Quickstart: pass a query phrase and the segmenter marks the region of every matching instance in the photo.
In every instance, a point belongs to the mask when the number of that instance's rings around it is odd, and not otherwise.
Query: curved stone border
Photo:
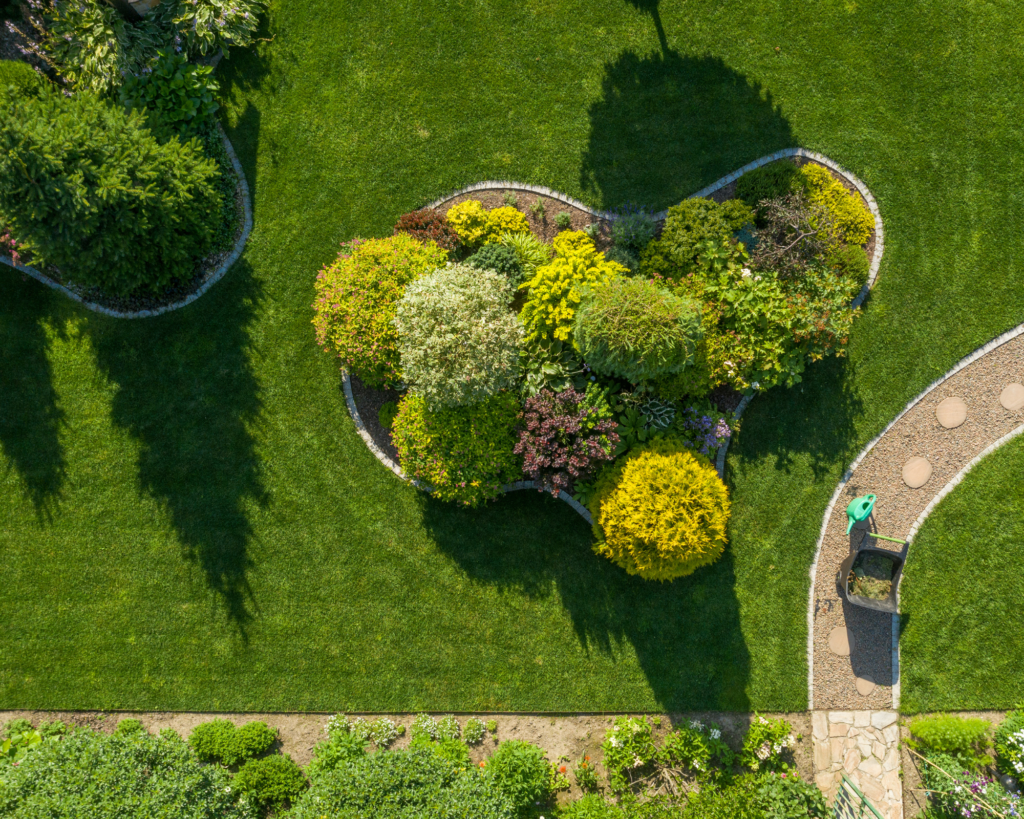
[[[408,477],[392,459],[376,445],[363,423],[354,399],[349,375],[343,372],[343,387],[348,410],[355,424],[356,430],[374,456],[400,479],[420,489],[428,492],[432,491],[430,487],[422,482]],[[564,491],[559,491],[558,499],[566,503],[584,519],[588,525],[592,525],[592,517],[585,507]],[[526,480],[502,486],[502,492],[506,493],[527,489],[538,490],[537,483]]]
[[[908,403],[902,411],[875,437],[864,448],[845,471],[825,511],[814,558],[810,570],[810,583],[807,613],[808,708],[813,711],[814,703],[813,674],[814,597],[818,562],[829,522],[835,506],[856,469],[875,446],[902,418],[936,388],[991,351],[1024,334],[1024,323],[997,337],[965,357],[946,373],[938,378]],[[1024,432],[1023,425],[994,442],[968,463],[932,500],[914,523],[907,537],[907,549],[923,522],[943,497],[953,489],[979,461],[1003,444]],[[892,675],[893,707],[898,709],[900,696],[899,681],[899,614],[894,614],[892,618]]]
[[[800,157],[812,160],[828,168],[850,182],[864,198],[875,221],[875,245],[867,282],[851,304],[852,308],[859,307],[875,283],[884,249],[884,226],[878,205],[869,189],[859,178],[824,155],[804,148],[795,147],[780,150],[750,162],[686,198],[705,198],[736,180],[745,173],[780,159]],[[490,180],[467,186],[435,200],[424,207],[435,209],[455,197],[479,191],[508,189],[542,195],[584,211],[597,218],[607,221],[615,221],[619,216],[612,212],[594,209],[575,199],[550,188],[507,180]],[[662,221],[667,217],[667,209],[654,214],[655,220]]]
[[[205,293],[224,276],[240,257],[252,229],[252,213],[249,188],[242,167],[228,138],[219,121],[217,125],[228,157],[238,182],[237,187],[241,192],[244,220],[242,231],[231,252],[206,279],[198,289],[180,301],[149,310],[127,312],[111,309],[85,299],[71,288],[60,284],[34,268],[23,265],[15,265],[11,256],[0,255],[0,262],[7,265],[78,302],[87,309],[113,318],[135,319],[152,317],[179,309],[193,302]]]

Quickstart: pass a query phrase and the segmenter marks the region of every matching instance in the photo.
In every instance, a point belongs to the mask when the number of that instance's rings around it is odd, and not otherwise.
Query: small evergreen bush
[[[175,138],[161,145],[146,128],[139,113],[128,114],[85,92],[68,98],[58,94],[10,98],[0,89],[0,218],[39,263],[56,265],[69,280],[118,294],[163,287],[175,280],[189,279],[195,271],[197,260],[211,250],[218,222],[209,216],[220,211],[222,200],[216,184],[220,172],[216,164],[203,156],[197,141],[182,144]]]
[[[557,497],[560,492],[569,489],[572,482],[587,479],[597,464],[613,459],[619,440],[616,427],[606,403],[603,408],[585,394],[570,388],[557,393],[544,389],[526,401],[515,451],[524,458],[524,472],[541,487]]]
[[[618,377],[637,383],[678,372],[691,362],[701,333],[701,320],[699,306],[686,298],[675,295],[654,282],[637,278],[623,277],[598,286],[585,289],[574,319],[574,343],[588,365],[599,374]]]
[[[611,238],[616,247],[639,253],[654,238],[657,228],[657,224],[651,215],[642,210],[634,210],[621,214],[611,225]]]
[[[514,250],[502,244],[493,242],[485,245],[478,251],[466,260],[466,264],[477,269],[493,271],[502,275],[514,286],[518,286],[522,279],[523,273],[523,266]],[[525,234],[511,234],[515,235],[527,235]]]
[[[977,769],[989,763],[986,752],[989,748],[992,725],[986,720],[978,718],[965,718],[950,714],[941,714],[916,718],[909,725],[912,738],[910,745],[925,755],[938,753],[950,756],[957,760],[958,765],[970,769]]]
[[[671,580],[691,574],[699,567],[711,564],[721,556],[726,544],[726,526],[730,511],[728,491],[711,464],[693,453],[679,440],[667,437],[637,447],[601,473],[596,482],[590,503],[596,537],[595,552],[607,557],[630,573],[652,580]]]
[[[277,740],[277,731],[260,721],[252,721],[237,728],[230,720],[216,719],[211,721],[197,725],[190,734],[188,742],[200,760],[206,762],[218,762],[227,766],[239,765],[268,751]]]
[[[398,336],[403,379],[433,408],[466,406],[483,400],[515,385],[519,375],[519,352],[523,335],[522,327],[510,309],[513,291],[505,277],[490,270],[478,270],[466,265],[449,265],[410,283],[397,306],[394,323]]]
[[[446,262],[447,254],[435,244],[421,242],[403,233],[388,238],[352,241],[343,247],[338,259],[320,272],[315,283],[314,323],[317,341],[324,349],[337,355],[344,367],[374,389],[400,381],[398,343],[398,332],[393,324],[397,305],[409,283]]]
[[[283,808],[289,803],[293,803],[307,788],[307,783],[300,767],[287,755],[276,754],[263,758],[250,760],[243,765],[236,776],[234,782],[235,786],[259,806],[276,810]]]
[[[430,410],[421,394],[411,393],[402,398],[392,431],[392,440],[398,452],[401,465],[406,474],[429,485],[437,498],[474,507],[499,495],[503,485],[518,479],[521,474],[519,460],[515,453],[515,427],[520,410],[516,395],[504,392],[471,406]]]
[[[459,238],[448,222],[444,215],[430,208],[425,208],[402,215],[397,222],[393,230],[393,234],[405,233],[422,242],[432,242],[447,251],[455,250],[459,245]]]
[[[489,779],[470,769],[458,770],[432,748],[418,747],[362,757],[341,768],[325,773],[313,781],[312,787],[297,800],[289,815],[291,819],[321,819],[325,817],[358,817],[362,819],[452,819],[457,816],[475,819],[512,819],[517,815],[508,799],[497,790]]]
[[[37,96],[47,86],[48,82],[26,62],[18,60],[0,60],[0,89],[10,86],[14,87],[16,96]]]
[[[74,731],[58,741],[46,741],[37,745],[15,766],[0,766],[0,814],[9,819],[79,819],[83,817],[117,817],[121,819],[151,819],[155,817],[174,817],[178,819],[256,819],[255,810],[234,786],[228,772],[218,766],[201,764],[193,758],[185,743],[140,732],[105,734],[83,729]]]
[[[867,242],[874,227],[874,218],[856,191],[848,191],[839,180],[835,178],[827,168],[814,164],[807,164],[800,169],[801,174],[807,182],[808,196],[810,203],[823,205],[830,213],[839,238],[844,242],[857,245]]]
[[[802,192],[806,193],[807,183],[794,162],[788,159],[782,159],[761,166],[742,175],[736,182],[735,196],[756,212],[763,201],[784,197],[794,193]]]
[[[538,803],[545,803],[552,797],[551,766],[546,759],[544,750],[524,740],[507,740],[499,745],[495,752],[486,763],[487,778],[497,790],[506,796],[521,816],[530,816]]]

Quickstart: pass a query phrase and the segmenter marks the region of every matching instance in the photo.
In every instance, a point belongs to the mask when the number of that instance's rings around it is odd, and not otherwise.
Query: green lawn
[[[1024,498],[1024,437],[1018,437],[980,463],[959,487],[945,498],[923,525],[910,550],[901,586],[902,631],[901,644],[901,707],[907,712],[1014,708],[1024,700],[1024,643],[1020,638],[1024,631]]]
[[[239,709],[569,709],[800,708],[806,705],[806,577],[827,500],[850,458],[917,392],[974,347],[1024,319],[1022,101],[1024,21],[1014,3],[758,2],[491,2],[385,3],[275,0],[259,51],[222,63],[226,120],[254,193],[255,228],[243,261],[199,302],[176,314],[141,322],[113,321],[86,312],[7,269],[0,271],[0,443],[7,466],[0,476],[0,707]],[[734,506],[730,552],[718,565],[670,586],[633,581],[589,552],[590,531],[568,507],[532,493],[511,496],[478,513],[440,506],[401,484],[368,453],[345,413],[336,366],[315,348],[310,324],[313,277],[345,237],[388,233],[397,215],[461,185],[491,177],[545,184],[603,207],[630,201],[662,208],[765,152],[794,144],[821,151],[855,171],[875,192],[887,224],[882,278],[851,338],[850,359],[812,366],[804,385],[763,395],[752,404],[728,463]]]

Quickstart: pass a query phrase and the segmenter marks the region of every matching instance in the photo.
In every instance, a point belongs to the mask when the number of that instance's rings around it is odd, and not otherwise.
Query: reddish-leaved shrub
[[[545,490],[557,496],[560,491],[568,489],[570,482],[586,478],[598,462],[612,460],[619,439],[615,422],[587,400],[586,394],[570,388],[557,393],[545,388],[526,401],[517,445],[514,451],[524,457],[524,471]]]
[[[430,208],[424,208],[401,215],[393,229],[393,234],[406,233],[413,237],[422,241],[432,241],[442,248],[448,251],[455,250],[459,245],[460,239],[448,222],[446,216]]]

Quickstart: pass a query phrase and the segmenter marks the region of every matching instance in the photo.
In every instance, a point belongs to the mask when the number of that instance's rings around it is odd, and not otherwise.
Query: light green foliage
[[[168,33],[152,15],[136,22],[129,22],[109,3],[99,0],[55,0],[46,13],[48,34],[43,45],[62,78],[75,90],[106,94],[113,94],[126,76],[141,73],[160,47],[169,41]]]
[[[1019,779],[1024,776],[1024,708],[1008,712],[1003,722],[996,729],[994,740],[997,765],[1000,771]]]
[[[133,718],[128,718],[120,721],[115,729],[115,733],[120,734],[125,734],[148,733],[140,720]]]
[[[476,819],[512,819],[516,814],[506,797],[499,793],[486,778],[471,769],[457,770],[433,748],[418,747],[407,750],[373,754],[359,759],[344,767],[324,774],[313,781],[312,787],[296,802],[289,819],[321,819],[325,816],[366,819],[453,819],[458,816]]]
[[[527,342],[539,339],[566,341],[571,338],[573,319],[582,297],[581,292],[588,287],[603,284],[627,272],[623,266],[607,260],[595,250],[592,242],[580,233],[586,244],[571,244],[573,235],[579,232],[566,232],[555,238],[557,257],[550,262],[538,268],[534,276],[523,286],[529,288],[529,297],[520,314],[520,318],[527,330]],[[570,241],[560,250],[557,242],[564,236]]]
[[[612,728],[607,731],[601,747],[604,754],[604,764],[612,790],[618,792],[626,791],[637,778],[646,774],[657,759],[657,748],[654,741],[652,724],[647,717],[636,718],[620,716],[615,718]]]
[[[645,276],[677,281],[694,272],[698,265],[698,259],[704,247],[709,241],[717,243],[730,240],[734,233],[753,220],[753,211],[740,200],[729,200],[722,205],[707,199],[688,199],[669,209],[660,237],[650,242],[641,254],[641,273]]]
[[[333,771],[346,765],[350,762],[366,755],[367,745],[367,739],[358,733],[347,731],[328,732],[328,739],[315,746],[312,759],[307,767],[307,774],[312,781],[327,772]]]
[[[1020,815],[1020,795],[1008,793],[1000,783],[979,772],[965,770],[955,757],[938,752],[927,755],[927,760],[919,763],[924,787],[928,792],[929,802],[928,819],[937,819],[973,817],[977,819],[1009,819]]]
[[[263,758],[250,760],[243,765],[234,780],[234,786],[260,807],[278,810],[294,800],[307,789],[306,779],[300,767],[287,755],[276,754]]]
[[[439,499],[474,507],[498,496],[502,485],[518,479],[522,468],[514,452],[515,440],[514,427],[520,411],[518,400],[511,393],[501,393],[474,405],[430,410],[422,396],[411,392],[402,399],[392,430],[392,439],[398,451],[402,468],[409,475],[428,484]]]
[[[802,781],[795,769],[781,773],[773,771],[765,772],[754,779],[753,806],[760,810],[766,819],[827,819],[834,815],[830,809],[825,796],[815,783]]]
[[[259,16],[267,7],[267,0],[163,0],[150,15],[156,18],[164,29],[177,38],[192,56],[212,55],[222,49],[226,52],[231,46],[247,47],[254,42],[259,24]]]
[[[35,729],[29,721],[24,719],[15,719],[6,724],[3,731],[0,735],[0,763],[20,763],[26,754],[45,740],[41,731]]]
[[[867,242],[874,227],[874,218],[856,191],[848,191],[838,179],[825,167],[813,163],[801,167],[800,172],[807,184],[809,202],[824,206],[832,216],[839,238],[846,243],[857,245]]]
[[[600,374],[620,377],[636,383],[678,372],[691,361],[701,330],[699,306],[691,300],[675,295],[652,281],[624,277],[584,289],[574,320],[574,344],[590,367]]]
[[[522,279],[532,278],[538,267],[549,262],[552,256],[552,248],[543,242],[531,233],[503,233],[500,238],[500,245],[514,252],[522,269]]]
[[[500,744],[495,752],[486,762],[486,775],[489,782],[511,802],[521,816],[531,816],[537,803],[545,804],[552,796],[551,780],[552,776],[551,764],[546,760],[544,750],[524,740],[506,740]]]
[[[519,375],[519,352],[523,336],[522,327],[510,309],[513,291],[507,279],[491,270],[478,270],[466,265],[448,265],[409,284],[396,309],[395,326],[399,334],[399,349],[403,378],[433,408],[469,406],[515,386]]]
[[[0,92],[0,214],[18,240],[35,254],[36,261],[57,266],[69,280],[121,295],[148,288],[157,289],[192,275],[198,259],[212,248],[218,221],[209,215],[221,212],[222,198],[215,184],[220,171],[214,162],[203,157],[198,142],[180,143],[175,138],[161,145],[144,127],[141,114],[128,114],[85,92],[68,99],[55,93],[38,98],[7,98]]]
[[[471,769],[471,760],[467,746],[459,740],[449,737],[440,737],[433,741],[426,735],[420,734],[412,738],[409,746],[410,750],[423,749],[428,749],[456,771],[466,771]]]
[[[187,742],[193,749],[200,760],[206,762],[218,762],[227,766],[239,765],[268,751],[277,739],[277,731],[260,721],[251,721],[237,728],[231,720],[217,719],[196,726],[192,731]]]
[[[658,753],[658,760],[660,764],[674,768],[681,768],[693,773],[699,778],[717,779],[732,766],[734,755],[728,744],[722,739],[720,727],[713,723],[706,724],[695,719],[672,730],[664,739]]]
[[[470,717],[467,721],[463,733],[463,738],[467,745],[476,745],[483,741],[485,734],[485,723],[474,717]]]
[[[584,756],[573,768],[573,772],[576,783],[582,792],[587,793],[597,792],[599,786],[599,781],[597,776],[596,769],[589,756]]]
[[[770,719],[755,713],[747,733],[739,756],[741,764],[753,771],[789,771],[791,766],[786,753],[794,745],[795,741],[790,724],[783,719]]]
[[[150,128],[158,138],[166,140],[175,135],[185,138],[198,135],[213,124],[213,116],[219,106],[216,100],[218,84],[212,75],[212,67],[190,63],[185,57],[163,48],[157,57],[146,70],[136,75],[128,75],[120,89],[120,100],[128,109],[136,109],[145,114]]]
[[[378,413],[378,421],[381,427],[385,429],[391,429],[398,410],[398,404],[392,401],[388,401],[380,406]]]
[[[87,730],[76,730],[59,741],[42,742],[16,766],[0,766],[0,814],[9,819],[78,819],[82,817],[117,817],[121,819],[151,819],[164,816],[179,819],[256,819],[253,807],[233,787],[230,775],[222,767],[197,763],[184,743],[137,732],[108,735]]]
[[[949,714],[915,718],[908,726],[912,736],[909,745],[926,755],[937,753],[945,754],[956,759],[959,766],[972,769],[977,769],[988,764],[987,751],[991,744],[992,725],[986,720],[979,718],[967,718]]]
[[[497,721],[491,719],[486,722],[486,727],[488,732],[492,734],[496,734],[498,727]]]
[[[444,264],[448,254],[432,242],[422,243],[403,232],[389,238],[353,241],[344,246],[337,259],[317,274],[314,324],[317,341],[324,349],[337,355],[345,368],[375,389],[400,380],[398,336],[394,321],[397,304],[409,283]]]
[[[461,728],[457,718],[453,715],[446,715],[439,720],[437,724],[437,738],[441,740],[458,740],[461,736]]]
[[[392,719],[385,717],[380,717],[372,722],[370,726],[370,737],[378,749],[384,749],[391,745],[399,737],[399,732],[395,723]]]
[[[636,210],[621,215],[611,224],[611,238],[616,247],[637,253],[641,252],[654,237],[657,229],[657,224],[651,215],[642,210]]]
[[[425,713],[420,713],[415,717],[413,722],[410,727],[410,737],[414,740],[422,737],[431,740],[436,740],[438,737],[438,725],[436,720],[432,715]]]
[[[16,95],[38,95],[50,84],[27,63],[19,60],[0,60],[0,89],[10,86],[14,86]]]

